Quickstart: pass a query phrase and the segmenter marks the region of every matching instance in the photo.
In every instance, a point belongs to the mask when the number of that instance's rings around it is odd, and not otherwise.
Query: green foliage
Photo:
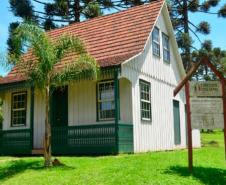
[[[10,5],[11,9],[11,10],[15,16],[21,17],[27,19],[29,19],[34,16],[33,7],[30,1],[31,0],[9,0]]]
[[[190,16],[189,12],[191,13],[195,13],[199,12],[208,14],[209,13],[213,14],[217,14],[222,17],[226,17],[225,9],[226,5],[223,6],[219,8],[217,12],[210,12],[211,8],[215,7],[219,4],[220,0],[207,0],[203,1],[199,0],[188,0],[190,1],[182,0],[170,0],[172,1],[167,1],[169,10],[174,29],[176,32],[178,44],[181,50],[181,53],[185,69],[188,70],[191,66],[191,62],[192,57],[191,54],[194,49],[197,49],[192,46],[191,37],[192,34],[199,42],[202,42],[199,37],[199,34],[209,34],[211,30],[209,22],[205,21],[202,21],[196,25],[197,24],[194,24],[190,18]]]
[[[207,40],[203,42],[202,47],[200,50],[192,52],[192,60],[196,62],[198,62],[202,57],[207,56],[215,67],[220,71],[222,72],[222,74],[226,76],[225,61],[226,55],[226,51],[222,50],[219,48],[213,48],[212,43],[210,40]],[[216,80],[217,78],[213,71],[206,66],[201,65],[198,70],[194,76],[195,79],[198,80]]]
[[[88,55],[84,44],[78,37],[67,35],[62,35],[59,39],[55,41],[51,41],[45,32],[37,26],[33,24],[23,23],[17,27],[14,33],[14,45],[19,47],[14,48],[15,53],[9,55],[9,58],[14,61],[11,62],[16,62],[19,67],[24,67],[29,70],[27,70],[27,74],[31,83],[42,89],[48,85],[53,84],[57,86],[72,80],[76,80],[81,73],[87,72],[91,72],[92,78],[97,78],[98,67],[96,63],[95,59]],[[54,65],[59,62],[70,52],[75,53],[78,57],[78,59],[75,58],[73,63],[66,66],[64,70],[59,71],[54,70]],[[28,61],[24,61],[23,56],[24,51],[21,50],[21,46],[29,48],[29,52],[33,52],[32,53],[34,57]]]
[[[99,70],[98,71],[98,67],[94,58],[93,58],[87,54],[82,54],[71,64],[66,65],[65,69],[53,75],[52,79],[51,79],[53,87],[54,86],[56,86],[60,84],[61,86],[66,85],[66,83],[84,79],[91,79],[91,81],[94,77],[97,78]]]
[[[187,149],[183,150],[145,153],[129,155],[125,154],[116,156],[82,157],[57,157],[63,164],[60,166],[44,169],[42,163],[42,159],[39,157],[0,157],[0,185],[11,185],[20,184],[37,185],[41,184],[52,185],[60,184],[77,185],[145,185],[156,185],[168,185],[226,185],[226,170],[224,152],[224,139],[223,132],[218,131],[214,131],[214,133],[208,134],[206,133],[202,134],[202,148],[194,149],[193,151],[194,165],[194,170],[192,174],[189,174],[188,167]]]
[[[224,5],[219,11],[219,16],[220,16],[225,18],[226,16],[226,5]]]
[[[222,71],[226,79],[226,53],[225,56],[222,58],[220,62],[221,62],[222,67]]]
[[[84,16],[88,19],[97,17],[104,14],[102,13],[104,12],[102,12],[100,7],[98,3],[96,2],[90,2],[84,10],[83,15],[84,13]]]
[[[210,26],[208,22],[204,21],[200,22],[200,23],[197,27],[197,31],[203,34],[209,34],[210,32]]]

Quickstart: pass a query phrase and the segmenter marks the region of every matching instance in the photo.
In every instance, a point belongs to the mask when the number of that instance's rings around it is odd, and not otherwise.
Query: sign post
[[[223,104],[224,119],[224,135],[225,149],[225,161],[226,159],[226,81],[225,83],[226,80],[223,80],[222,78],[221,82],[222,86],[222,90]]]
[[[192,136],[191,119],[191,113],[190,98],[190,94],[189,81],[187,81],[185,85],[186,100],[187,110],[187,129],[188,145],[188,158],[189,164],[188,162],[190,174],[192,172],[193,164],[193,160],[192,143]]]
[[[225,155],[225,161],[226,159],[226,80],[221,72],[218,71],[215,66],[211,63],[207,57],[203,57],[200,61],[194,64],[191,69],[177,86],[174,90],[174,95],[175,97],[185,84],[186,101],[187,107],[187,125],[188,147],[188,160],[189,170],[192,174],[193,163],[192,144],[192,123],[194,128],[224,128]],[[221,91],[220,89],[220,85],[215,82],[210,82],[203,84],[199,85],[195,88],[191,90],[191,95],[194,96],[194,91],[197,97],[193,99],[191,104],[190,97],[190,89],[189,80],[199,67],[201,64],[207,65],[215,74],[220,80],[221,84]],[[196,99],[200,97],[203,97],[201,105],[197,102],[201,101],[198,99]],[[205,112],[205,109],[211,110],[211,114],[206,114],[209,112]],[[195,104],[199,106],[203,106],[198,109],[194,108]],[[209,96],[214,98],[214,104],[212,99],[205,98]],[[192,107],[193,108],[193,120],[192,117]],[[199,112],[200,110],[204,110],[204,112]],[[204,101],[208,101],[204,103]]]

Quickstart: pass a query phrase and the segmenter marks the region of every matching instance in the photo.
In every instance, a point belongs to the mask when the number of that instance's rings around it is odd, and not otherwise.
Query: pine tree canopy
[[[168,0],[168,7],[169,9],[172,22],[174,28],[176,33],[178,44],[181,50],[181,53],[184,64],[185,69],[187,70],[191,67],[192,63],[192,59],[194,59],[194,57],[192,58],[191,54],[193,50],[198,50],[192,46],[194,39],[200,42],[202,47],[205,47],[206,45],[205,41],[200,40],[199,35],[200,34],[208,35],[211,31],[211,27],[208,21],[202,21],[198,24],[195,24],[190,18],[190,13],[200,13],[207,14],[216,15],[220,17],[226,17],[226,4],[222,6],[215,12],[213,12],[213,7],[216,11],[216,7],[220,6],[220,0]]]

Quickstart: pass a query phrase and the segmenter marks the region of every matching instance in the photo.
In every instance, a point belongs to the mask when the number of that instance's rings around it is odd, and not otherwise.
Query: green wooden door
[[[51,99],[51,124],[54,126],[67,126],[68,124],[68,86],[55,89],[52,94]]]
[[[180,112],[179,101],[175,100],[173,100],[173,105],[174,121],[174,141],[175,145],[177,145],[181,144],[181,138],[180,123]]]

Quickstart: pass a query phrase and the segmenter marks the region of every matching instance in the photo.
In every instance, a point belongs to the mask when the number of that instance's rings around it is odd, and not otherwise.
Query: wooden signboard
[[[191,105],[191,123],[192,129],[223,129],[224,127],[223,107],[222,94],[222,88],[220,82],[216,81],[202,82],[196,82],[192,81],[190,87],[190,93],[191,99],[190,97]]]
[[[207,114],[222,114],[223,112],[223,105],[222,98],[191,98],[191,112],[194,114],[202,114],[200,113]]]
[[[191,117],[192,125],[192,129],[212,129],[210,130],[217,129],[222,129],[224,128],[224,124],[223,113],[221,114],[192,114]]]
[[[190,84],[190,96],[193,97],[221,97],[222,95],[222,87],[219,81],[204,81],[198,82],[192,81]]]

